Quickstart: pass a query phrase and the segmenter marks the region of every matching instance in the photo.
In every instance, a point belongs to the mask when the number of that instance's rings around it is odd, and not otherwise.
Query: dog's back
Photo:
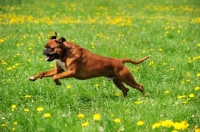
[[[65,41],[62,43],[69,49],[73,49],[81,46],[78,45],[71,42]]]

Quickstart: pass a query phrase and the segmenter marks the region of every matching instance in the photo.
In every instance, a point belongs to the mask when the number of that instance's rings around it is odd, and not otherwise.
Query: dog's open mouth
[[[54,61],[52,60],[57,59],[58,55],[56,54],[50,54],[46,55],[46,56],[45,60],[48,61]]]

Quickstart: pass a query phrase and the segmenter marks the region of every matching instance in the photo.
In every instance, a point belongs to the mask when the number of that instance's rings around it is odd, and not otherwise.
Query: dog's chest
[[[67,71],[67,69],[65,63],[59,60],[57,60],[59,66],[65,71]]]

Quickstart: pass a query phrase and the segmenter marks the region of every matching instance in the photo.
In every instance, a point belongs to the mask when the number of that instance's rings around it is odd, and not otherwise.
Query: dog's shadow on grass
[[[113,100],[111,101],[123,100],[123,97],[118,97],[114,95],[110,94],[102,94],[98,96],[92,96],[94,97],[86,95],[81,95],[78,99],[78,101],[82,103],[83,104],[90,104],[94,102],[99,102],[101,100]]]
[[[81,103],[85,104],[89,103],[94,100],[90,97],[86,95],[81,95],[78,99],[78,101],[83,102]]]

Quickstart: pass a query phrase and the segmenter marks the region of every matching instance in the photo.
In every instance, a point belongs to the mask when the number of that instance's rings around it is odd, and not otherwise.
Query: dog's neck
[[[60,58],[64,58],[60,60],[64,62],[68,53],[71,52],[69,51],[78,47],[81,47],[73,43],[65,41],[65,43],[64,41],[61,45],[62,51]]]
[[[68,48],[64,45],[62,45],[62,53],[60,57],[62,58],[66,58],[65,57],[68,53],[70,49]],[[62,59],[61,61],[63,61]]]

